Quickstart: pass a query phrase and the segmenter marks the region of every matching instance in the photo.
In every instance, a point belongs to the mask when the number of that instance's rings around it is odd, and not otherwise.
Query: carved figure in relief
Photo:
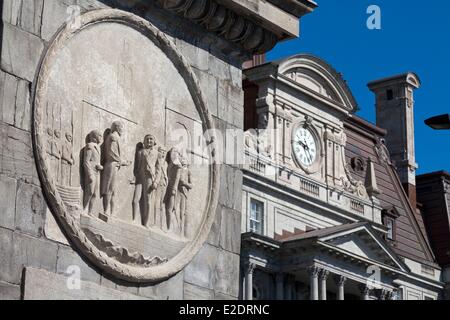
[[[181,161],[182,168],[180,171],[180,178],[178,186],[178,192],[177,196],[178,200],[178,208],[179,212],[178,213],[180,224],[180,232],[182,236],[187,236],[186,231],[188,223],[187,210],[187,200],[189,192],[193,187],[191,176],[191,172],[189,168],[188,162],[186,158],[182,156]]]
[[[134,193],[132,203],[132,219],[135,224],[139,224],[143,225],[141,214],[144,209],[143,196],[144,198],[143,191],[143,185],[144,181],[143,177],[142,160],[141,162],[142,155],[142,151],[144,148],[144,143],[140,142],[136,146],[133,174],[134,174],[134,180],[130,180],[130,184],[134,186]]]
[[[88,209],[88,214],[91,216],[95,216],[93,211],[99,197],[100,173],[104,168],[101,164],[101,154],[99,145],[102,141],[102,135],[100,131],[94,130],[87,135],[86,140],[86,145],[82,150],[80,156],[81,165],[80,166],[80,172],[81,184],[83,191],[83,206],[84,210]]]
[[[262,155],[266,157],[271,157],[272,153],[271,136],[270,138],[271,130],[268,130],[269,120],[269,116],[268,114],[264,112],[259,114],[258,118],[257,141],[257,152]]]
[[[182,156],[178,148],[174,147],[168,152],[166,159],[168,165],[167,170],[168,183],[167,188],[165,199],[166,215],[168,230],[175,233],[179,230],[176,229],[180,222],[176,210],[176,201],[178,190],[179,183],[181,176],[181,171],[183,168],[181,161]]]
[[[51,144],[52,167],[52,169],[54,173],[57,178],[57,181],[60,182],[61,178],[61,157],[62,153],[61,148],[60,141],[61,134],[59,130],[54,130],[53,138]]]
[[[75,162],[73,154],[73,145],[72,147],[73,138],[71,134],[70,133],[66,133],[65,135],[66,139],[62,149],[61,162],[61,181],[62,185],[66,186],[70,186],[71,184],[71,169]]]
[[[121,167],[128,166],[132,163],[123,159],[121,152],[121,137],[123,136],[125,128],[123,122],[119,121],[115,121],[112,125],[110,134],[107,135],[102,150],[102,157],[104,170],[102,171],[101,182],[101,194],[103,201],[104,214],[107,218],[113,216],[115,208],[115,198],[117,194],[117,175]]]
[[[157,220],[156,223],[162,230],[166,231],[168,228],[167,219],[165,213],[164,199],[168,183],[168,179],[166,170],[167,170],[166,160],[165,162],[167,152],[163,146],[158,148],[160,170],[161,174],[155,196],[155,212]]]
[[[135,187],[132,206],[133,208],[133,221],[136,223],[140,223],[144,226],[148,226],[150,218],[149,215],[151,211],[150,208],[151,201],[150,196],[152,191],[148,189],[154,188],[152,178],[153,180],[156,170],[157,151],[154,149],[157,144],[156,139],[153,135],[146,135],[142,144],[138,146],[136,151],[134,171],[135,179],[134,183]],[[153,164],[154,168],[150,168]]]
[[[143,182],[145,210],[143,216],[143,225],[147,227],[156,226],[156,213],[155,209],[156,197],[156,191],[158,187],[160,181],[161,173],[161,166],[159,160],[159,151],[155,148],[156,144],[156,139],[153,135],[148,135],[146,139],[150,139],[151,147],[143,150],[141,159],[142,163],[143,173],[144,182]]]
[[[257,132],[255,129],[251,129],[244,132],[244,142],[245,146],[248,150],[252,152],[257,152],[258,150],[258,146],[257,148],[258,143],[257,138]]]

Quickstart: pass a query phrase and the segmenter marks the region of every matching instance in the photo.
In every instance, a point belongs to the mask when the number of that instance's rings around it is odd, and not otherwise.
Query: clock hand
[[[300,144],[301,147],[306,150],[308,148],[306,144],[301,141],[296,142],[299,144]]]
[[[310,162],[312,159],[312,157],[309,151],[310,150],[305,150],[306,152],[307,157]]]
[[[309,150],[309,149],[308,145],[306,141],[304,141],[303,144],[305,148],[305,149]]]

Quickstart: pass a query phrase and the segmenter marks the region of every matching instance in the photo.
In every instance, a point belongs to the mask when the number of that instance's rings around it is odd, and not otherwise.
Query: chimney
[[[376,121],[378,126],[387,130],[386,142],[391,158],[394,162],[400,179],[413,207],[416,208],[416,171],[418,167],[415,160],[414,125],[414,101],[413,94],[414,90],[420,87],[420,81],[417,75],[412,72],[374,81],[368,84],[369,89],[376,95]]]

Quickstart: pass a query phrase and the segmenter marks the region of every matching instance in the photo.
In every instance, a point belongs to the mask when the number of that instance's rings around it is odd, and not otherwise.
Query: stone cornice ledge
[[[312,1],[308,0],[272,0],[268,1],[260,0],[155,0],[163,8],[173,12],[202,26],[209,31],[213,32],[227,40],[238,45],[251,54],[261,54],[270,51],[279,41],[299,37],[299,19],[304,15],[313,11],[317,5]]]

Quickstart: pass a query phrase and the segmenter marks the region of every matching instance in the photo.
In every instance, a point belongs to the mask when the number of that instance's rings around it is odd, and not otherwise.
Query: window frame
[[[388,229],[388,231],[386,235],[387,240],[394,241],[395,241],[395,219],[389,216],[386,216],[384,219],[384,224]],[[389,225],[389,224],[391,224],[390,228]]]
[[[400,216],[398,212],[395,207],[392,207],[388,209],[384,209],[382,213],[382,220],[383,224],[387,229],[388,227],[388,233],[385,234],[385,239],[388,241],[395,242],[397,237],[396,225],[396,221],[399,216]],[[392,223],[391,233],[392,237],[389,237],[389,234],[388,221]]]
[[[265,208],[265,203],[253,197],[251,197],[249,203],[249,207],[248,226],[248,230],[253,233],[263,235],[264,233],[264,224],[265,218],[264,220]],[[257,216],[255,220],[253,217],[253,204],[260,205],[259,220]],[[252,222],[259,224],[259,228],[257,229],[253,229],[252,226]],[[258,212],[257,210],[254,212]]]

